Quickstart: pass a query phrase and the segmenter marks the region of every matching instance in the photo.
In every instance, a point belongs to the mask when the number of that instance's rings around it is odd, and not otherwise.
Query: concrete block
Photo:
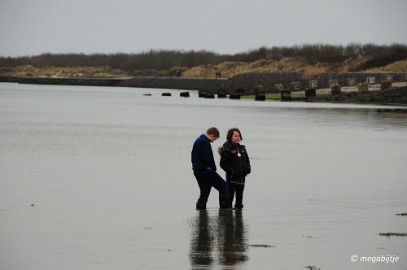
[[[329,80],[329,86],[330,88],[335,85],[338,85],[338,80],[336,79],[333,79]]]
[[[284,88],[283,84],[274,84],[274,91],[280,92],[284,90]]]
[[[318,80],[310,80],[309,83],[309,88],[316,88],[314,89],[318,88]]]
[[[356,78],[347,78],[347,85],[350,86],[355,86],[356,84]]]
[[[363,83],[359,83],[358,86],[358,92],[367,92],[369,90],[369,86],[367,82]]]
[[[375,76],[368,76],[367,79],[366,78],[368,84],[375,84],[376,83],[376,79]]]
[[[259,93],[264,92],[263,87],[263,85],[255,85],[254,90],[255,93]]]
[[[291,90],[294,91],[301,91],[301,86],[300,82],[292,82],[291,85]]]

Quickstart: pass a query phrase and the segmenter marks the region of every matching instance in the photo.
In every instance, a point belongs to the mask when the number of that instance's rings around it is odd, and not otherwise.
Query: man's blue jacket
[[[195,170],[206,170],[211,169],[215,171],[217,170],[216,165],[214,160],[213,153],[210,140],[207,138],[206,134],[202,134],[194,142],[191,154],[192,169]]]

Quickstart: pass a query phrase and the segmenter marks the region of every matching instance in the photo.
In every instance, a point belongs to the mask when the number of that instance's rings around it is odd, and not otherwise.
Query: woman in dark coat
[[[247,152],[245,146],[240,144],[242,137],[240,130],[237,128],[233,128],[228,131],[227,136],[227,141],[223,145],[220,152],[221,156],[220,165],[222,169],[226,172],[226,180],[228,185],[228,189],[230,194],[230,204],[232,204],[235,193],[236,195],[235,208],[243,208],[243,194],[245,183],[245,178],[251,171],[250,160]]]

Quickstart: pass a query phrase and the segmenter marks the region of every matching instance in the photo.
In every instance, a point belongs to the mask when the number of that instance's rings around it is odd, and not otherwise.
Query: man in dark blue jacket
[[[216,172],[217,168],[214,160],[212,148],[210,144],[219,138],[219,130],[215,127],[211,127],[203,134],[196,139],[192,149],[191,156],[192,168],[200,189],[200,196],[196,204],[196,209],[205,209],[208,198],[212,187],[213,187],[219,191],[219,200],[220,208],[230,208],[229,195],[226,181]]]

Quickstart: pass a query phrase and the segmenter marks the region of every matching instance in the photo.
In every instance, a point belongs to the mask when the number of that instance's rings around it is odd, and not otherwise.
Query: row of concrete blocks
[[[215,98],[215,93],[211,92],[201,91],[199,91],[199,97],[202,98]],[[231,99],[240,99],[241,95],[239,94],[230,94],[229,97]],[[190,93],[188,91],[186,92],[180,92],[180,97],[190,97]],[[218,98],[226,98],[228,94],[220,92],[217,94]],[[163,94],[162,92],[162,96],[172,96],[172,93],[168,92],[164,92]],[[144,94],[144,96],[151,96],[151,94]],[[261,96],[259,100],[263,99]],[[264,100],[265,100],[265,94],[264,96]],[[257,95],[256,96],[257,98]]]
[[[266,101],[266,93],[261,85],[255,86],[255,101]],[[286,100],[291,100],[291,92],[294,90],[280,89],[281,96],[281,100],[288,101]],[[341,94],[341,84],[334,84],[330,87],[331,89],[331,95],[337,95]],[[316,88],[309,88],[305,90],[305,98],[311,98],[316,96]],[[369,82],[363,83],[358,83],[358,92],[365,92],[369,91]],[[215,98],[215,93],[203,91],[199,91],[199,98]],[[386,90],[391,89],[392,84],[391,81],[385,81],[380,83],[382,90]],[[226,92],[222,91],[218,91],[218,98],[226,98],[227,96]],[[239,94],[230,94],[229,97],[231,99],[240,99],[241,95]],[[189,92],[180,92],[180,97],[190,97]],[[171,93],[167,92],[161,94],[163,96],[171,96]]]
[[[280,91],[281,95],[281,100],[283,101],[287,101],[291,100],[291,90],[282,90]],[[341,94],[341,85],[339,84],[335,84],[331,86],[331,94],[333,95],[337,95]],[[305,90],[305,97],[308,99],[316,96],[316,89],[314,88],[309,88]],[[369,90],[369,84],[370,83],[367,82],[358,84],[358,92],[368,92]],[[387,90],[391,89],[392,85],[391,81],[385,81],[380,83],[381,85],[381,90]]]
[[[180,97],[190,97],[190,96],[189,92],[181,92],[180,95]],[[169,92],[166,92],[162,93],[162,96],[171,96],[173,95]],[[152,94],[148,94],[146,95],[150,95]]]
[[[215,98],[215,96],[216,94],[212,92],[200,91],[199,92],[199,97],[202,98]],[[225,91],[218,91],[217,95],[219,99],[220,98],[227,98],[227,95]],[[239,94],[230,94],[229,97],[231,99],[240,99],[241,97],[241,95]]]
[[[211,92],[201,91],[199,91],[199,97],[202,98],[215,98],[215,94]],[[190,97],[190,93],[187,91],[185,92],[180,92],[180,97]],[[227,97],[226,93],[222,93],[220,92],[216,95],[218,95],[218,98],[225,98]],[[240,95],[230,95],[230,98],[233,99],[240,99]],[[173,95],[169,92],[166,92],[162,93],[162,96],[171,96]]]
[[[290,90],[282,90],[281,92],[280,90],[281,100],[282,101],[290,101],[292,98],[291,93],[293,92]],[[314,88],[309,88],[305,90],[305,95],[306,99],[313,98],[311,97],[316,97],[316,89]]]
[[[331,85],[331,93],[332,95],[336,95],[341,94],[341,84]],[[358,91],[359,92],[368,92],[369,90],[369,83],[365,82],[366,83],[360,83],[357,85]],[[381,89],[382,90],[390,90],[392,87],[392,82],[390,81],[384,81],[380,83]]]
[[[375,76],[367,76],[364,83],[357,83],[357,79],[352,77],[351,78],[347,78],[345,82],[346,86],[356,86],[362,84],[368,84],[366,85],[374,84],[378,81],[377,80]],[[301,91],[301,82],[295,81],[296,82],[291,82],[290,87],[291,91]],[[309,80],[308,85],[309,83],[309,88],[313,88],[317,89],[320,88],[318,80],[314,79],[315,80]],[[276,91],[280,91],[285,90],[284,85],[281,83],[274,85],[274,90]],[[338,79],[332,79],[328,81],[329,88],[330,87],[340,84],[339,83]],[[394,80],[393,79],[391,75],[387,75],[385,80],[380,82],[381,84],[384,83],[390,83]]]
[[[202,98],[215,98],[215,93],[203,91],[199,91],[199,97]],[[266,96],[265,92],[256,92],[255,95],[255,100],[258,101],[264,101],[266,100]],[[229,94],[229,99],[240,99],[242,95],[239,93],[233,93]],[[217,94],[218,98],[227,98],[227,95],[225,91],[219,91]]]

